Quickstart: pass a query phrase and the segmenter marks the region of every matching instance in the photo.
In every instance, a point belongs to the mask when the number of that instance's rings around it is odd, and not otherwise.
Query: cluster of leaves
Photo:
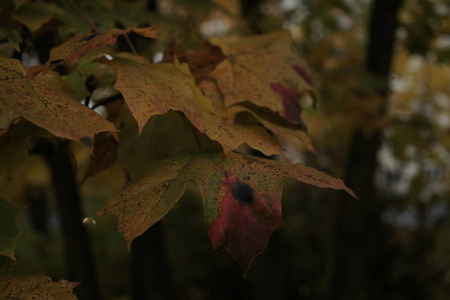
[[[118,217],[118,229],[123,233],[128,244],[167,214],[184,193],[188,181],[196,182],[201,192],[207,228],[214,248],[223,245],[240,264],[245,275],[254,257],[263,251],[273,231],[283,225],[281,214],[281,193],[285,178],[291,177],[305,183],[325,188],[341,189],[356,197],[342,181],[312,168],[289,162],[284,142],[287,137],[303,142],[310,151],[315,152],[306,132],[307,128],[301,116],[301,98],[306,97],[316,98],[311,81],[311,75],[302,59],[292,49],[290,32],[278,32],[264,35],[229,39],[213,38],[188,51],[175,46],[166,48],[163,61],[154,63],[147,57],[136,53],[118,52],[114,45],[120,36],[136,35],[156,40],[158,29],[153,27],[106,30],[101,32],[93,26],[95,33],[80,33],[50,51],[47,63],[27,68],[18,59],[0,57],[0,119],[2,126],[0,145],[1,176],[12,181],[20,165],[26,162],[32,136],[54,137],[85,142],[92,147],[92,157],[85,178],[109,169],[117,160],[123,162],[130,177],[130,183],[97,214],[112,214]],[[65,12],[54,7],[54,14],[43,20],[21,17],[19,12],[33,6],[36,2],[14,1],[15,8],[11,8],[10,20],[16,20],[35,30],[48,20]],[[10,229],[0,237],[9,241],[0,253],[14,259],[13,250],[17,235]],[[21,277],[6,271],[0,282],[0,291],[9,291]],[[281,160],[273,160],[247,154],[237,150],[244,144],[268,157],[276,155]],[[12,26],[3,33],[16,50],[19,42]],[[97,107],[104,107],[103,116],[94,111]],[[73,288],[74,284],[59,282],[67,289]],[[48,285],[56,289],[56,284],[41,278]],[[14,217],[1,219],[11,225]],[[63,67],[65,73],[56,72]]]

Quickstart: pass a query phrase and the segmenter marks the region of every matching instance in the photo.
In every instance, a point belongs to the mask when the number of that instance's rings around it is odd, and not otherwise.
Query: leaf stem
[[[197,130],[191,123],[191,128],[193,133],[198,147],[201,152],[203,152],[203,148],[197,132]]]
[[[134,55],[138,55],[138,53],[137,53],[136,49],[131,41],[128,36],[128,34],[124,34],[126,35],[123,35],[132,52]]]
[[[79,8],[73,0],[67,0],[68,3],[75,11],[85,22],[94,32],[98,33],[99,31],[94,22],[91,21]]]

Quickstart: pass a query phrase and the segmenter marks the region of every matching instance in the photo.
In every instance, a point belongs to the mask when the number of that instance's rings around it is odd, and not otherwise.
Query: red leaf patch
[[[229,173],[225,173],[225,178],[220,185],[220,189],[224,189],[225,195],[222,199],[219,216],[213,220],[212,225],[208,230],[214,249],[218,248],[222,244],[238,262],[241,266],[242,270],[246,275],[250,265],[255,257],[263,252],[268,242],[270,237],[275,230],[283,225],[281,214],[281,205],[280,200],[263,193],[259,194],[248,184]]]

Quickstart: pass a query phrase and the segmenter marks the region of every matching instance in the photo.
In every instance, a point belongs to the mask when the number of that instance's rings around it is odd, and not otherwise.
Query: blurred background
[[[75,289],[80,299],[340,299],[352,300],[379,299],[450,299],[450,168],[450,2],[434,0],[195,0],[129,1],[75,1],[80,9],[103,30],[117,26],[151,25],[163,28],[165,38],[142,47],[158,61],[175,36],[182,47],[188,48],[203,37],[259,34],[286,29],[291,31],[296,50],[307,62],[313,74],[312,82],[322,97],[316,108],[306,108],[302,114],[318,154],[309,153],[303,146],[290,142],[288,150],[296,155],[298,161],[340,178],[359,195],[359,202],[340,191],[321,189],[292,181],[287,181],[283,195],[283,216],[286,226],[274,233],[265,252],[256,258],[245,279],[238,265],[224,249],[213,251],[203,219],[202,202],[191,188],[166,217],[133,242],[130,255],[123,237],[117,231],[115,218],[108,216],[94,216],[127,181],[120,163],[82,182],[89,163],[89,148],[72,142],[68,147],[80,193],[83,227],[86,231],[90,279],[80,278],[74,273],[61,225],[61,211],[58,207],[48,160],[34,154],[16,177],[21,189],[12,192],[25,207],[16,220],[22,234],[15,249],[20,265],[32,272],[45,273],[55,280],[66,279],[85,282]],[[45,43],[49,38],[43,30],[28,37],[35,42],[27,45],[21,55],[22,62],[38,57],[44,62],[53,43]],[[68,21],[64,28],[66,35],[90,30],[83,21]],[[62,21],[55,20],[45,26],[59,26]],[[145,42],[135,39],[136,47]]]

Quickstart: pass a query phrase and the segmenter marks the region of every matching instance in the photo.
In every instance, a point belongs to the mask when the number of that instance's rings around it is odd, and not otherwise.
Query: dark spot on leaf
[[[88,41],[92,39],[98,35],[99,35],[99,33],[95,33],[95,34],[90,35],[84,38],[83,41]]]
[[[231,187],[231,191],[234,199],[240,203],[241,205],[245,205],[253,203],[255,201],[253,188],[247,184],[243,182],[235,182]]]

